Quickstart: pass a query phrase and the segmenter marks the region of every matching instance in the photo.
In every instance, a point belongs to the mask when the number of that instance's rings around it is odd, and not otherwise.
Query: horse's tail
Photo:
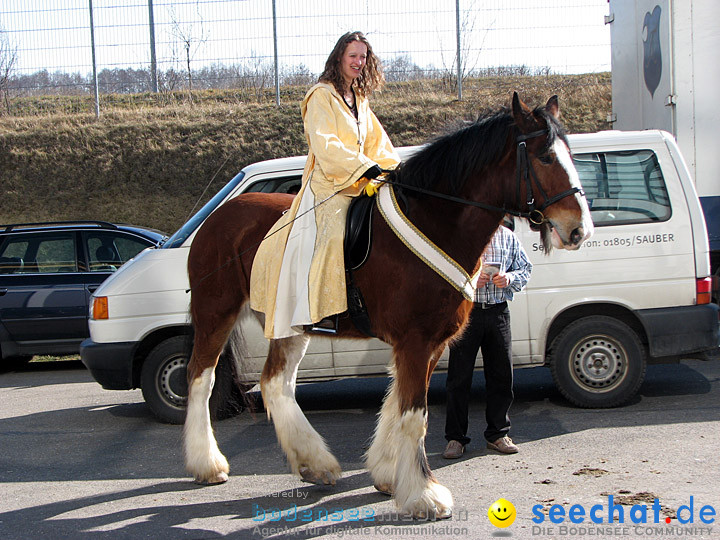
[[[215,386],[209,402],[210,410],[214,418],[219,420],[237,415],[245,409],[254,412],[255,408],[255,403],[248,391],[253,385],[246,382],[243,376],[244,370],[244,359],[248,357],[246,343],[240,324],[236,324],[219,359],[215,372],[216,380]]]

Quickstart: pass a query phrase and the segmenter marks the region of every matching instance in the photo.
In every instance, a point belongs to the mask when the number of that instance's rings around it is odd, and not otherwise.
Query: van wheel
[[[615,407],[626,402],[634,396],[644,379],[646,368],[646,359],[645,350],[636,333],[626,324],[614,318],[603,316],[590,316],[575,321],[567,326],[554,340],[550,350],[550,366],[555,384],[563,395],[571,402],[579,407],[596,408]]]
[[[188,395],[187,376],[188,353],[185,336],[174,336],[162,342],[151,351],[143,364],[141,374],[141,387],[144,399],[154,414],[162,421],[174,424],[180,424],[184,423]]]
[[[141,387],[144,399],[154,414],[162,421],[174,424],[182,424],[185,420],[188,393],[187,378],[187,367],[190,345],[186,336],[181,335],[169,338],[157,345],[147,357],[143,365],[141,375]],[[213,419],[222,420],[236,415],[244,409],[244,402],[241,389],[235,384],[234,377],[229,360],[222,355],[215,372],[216,378],[209,404],[210,414]]]

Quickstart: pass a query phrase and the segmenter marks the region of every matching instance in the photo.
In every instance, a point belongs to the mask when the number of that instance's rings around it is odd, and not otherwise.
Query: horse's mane
[[[409,159],[401,164],[393,175],[398,183],[424,189],[432,189],[437,182],[444,178],[449,182],[450,192],[456,195],[470,177],[499,162],[504,155],[504,151],[510,130],[519,134],[513,117],[508,108],[502,109],[482,115],[475,121],[467,121],[449,126],[444,133],[432,140]],[[553,145],[556,138],[560,137],[567,145],[567,141],[563,128],[555,118],[546,112],[545,107],[538,107],[533,112],[547,122],[549,134],[543,152]],[[414,195],[413,191],[405,190],[406,195]]]

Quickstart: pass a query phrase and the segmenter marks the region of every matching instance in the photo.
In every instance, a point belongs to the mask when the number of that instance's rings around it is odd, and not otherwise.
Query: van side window
[[[596,226],[657,222],[669,220],[671,214],[670,203],[663,176],[655,153],[649,150],[635,150],[599,153],[575,154],[573,158],[590,207],[593,221]]]
[[[297,194],[301,185],[301,176],[291,176],[289,177],[281,177],[258,181],[250,185],[245,192],[282,193]]]

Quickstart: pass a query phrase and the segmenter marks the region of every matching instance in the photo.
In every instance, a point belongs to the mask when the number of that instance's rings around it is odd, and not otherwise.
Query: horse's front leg
[[[323,439],[312,427],[295,400],[295,386],[298,367],[304,355],[310,340],[309,336],[301,335],[296,337],[271,340],[268,356],[261,378],[261,390],[268,417],[273,420],[278,440],[287,457],[293,473],[300,475],[304,481],[319,484],[334,484],[341,474],[341,469],[337,460],[329,451]]]
[[[442,519],[452,516],[453,499],[449,490],[437,482],[429,467],[424,446],[427,427],[427,388],[429,376],[436,361],[436,355],[430,355],[415,347],[407,348],[395,346],[395,379],[386,398],[379,421],[376,436],[385,435],[384,440],[376,440],[368,453],[368,465],[376,468],[370,470],[378,488],[389,480],[387,473],[388,458],[394,457],[393,493],[399,510],[420,519]],[[383,449],[385,459],[371,464],[375,444],[390,443],[394,448]]]
[[[395,378],[396,374],[394,364],[390,369],[391,381],[383,401],[382,407],[379,415],[372,443],[365,456],[366,464],[374,483],[374,487],[379,491],[392,496],[394,489],[398,444],[396,436],[400,419],[400,410]]]

